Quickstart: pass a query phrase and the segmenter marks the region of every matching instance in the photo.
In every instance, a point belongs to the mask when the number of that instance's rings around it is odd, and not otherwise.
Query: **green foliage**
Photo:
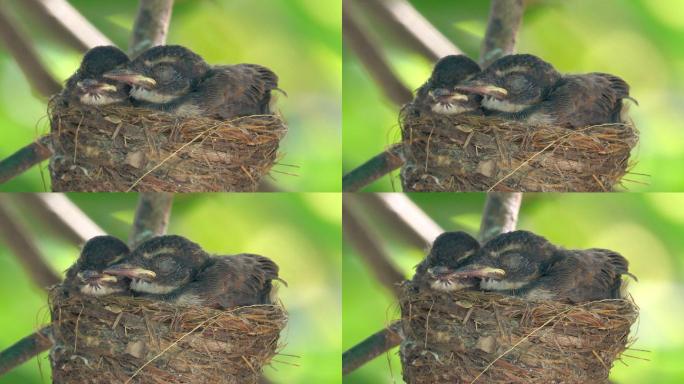
[[[186,1],[177,1],[173,14],[167,43],[184,45],[196,51],[212,64],[229,64],[247,62],[263,64],[273,69],[280,76],[280,86],[289,96],[279,96],[278,104],[289,126],[289,131],[282,144],[282,151],[285,155],[273,169],[274,182],[285,191],[335,191],[341,189],[340,144],[341,114],[341,0],[321,2],[314,0],[273,1],[269,0],[243,1]],[[0,124],[3,128],[1,133],[0,158],[4,158],[49,130],[46,115],[46,101],[32,94],[27,82],[12,57],[0,49]],[[121,47],[126,47],[137,8],[137,1],[103,3],[81,0],[72,3],[95,25]],[[29,29],[44,62],[60,81],[65,80],[77,68],[81,55],[57,41],[29,19],[24,19],[24,28]],[[0,187],[1,191],[49,191],[49,175],[44,161],[41,165],[43,172],[37,167]]]
[[[279,383],[296,383],[315,382],[334,383],[340,381],[341,327],[340,289],[341,199],[338,194],[197,194],[176,196],[168,233],[183,235],[197,242],[210,252],[220,254],[247,252],[267,255],[281,266],[281,277],[287,281],[290,287],[280,287],[279,294],[289,313],[289,323],[281,337],[286,346],[270,367],[265,368],[266,375]],[[14,256],[3,247],[0,251],[0,314],[0,351],[49,321],[45,293],[35,287],[24,272]],[[107,232],[125,239],[130,228],[136,202],[136,194],[74,194],[69,197]],[[53,232],[35,218],[23,214],[25,221],[35,232],[37,244],[55,270],[64,271],[78,256],[78,248],[55,237]],[[33,359],[0,379],[1,383],[48,383],[50,376],[49,364],[44,353],[38,360]],[[16,206],[16,212],[25,212],[25,206]]]
[[[564,247],[579,249],[596,247],[612,249],[624,255],[630,261],[630,270],[639,278],[639,282],[630,282],[629,290],[640,309],[640,320],[633,330],[636,341],[623,357],[624,364],[616,362],[612,371],[614,381],[623,384],[650,382],[680,384],[684,378],[684,367],[679,363],[684,355],[684,335],[681,331],[680,320],[684,314],[684,302],[680,299],[684,293],[684,246],[681,241],[681,235],[684,231],[684,195],[663,193],[658,194],[529,194],[524,197],[518,228],[533,231]],[[343,349],[347,349],[399,316],[398,308],[389,291],[377,284],[353,248],[345,242],[343,253]],[[484,204],[484,194],[464,193],[456,195],[455,194],[411,194],[410,197],[446,230],[464,230],[475,235],[479,225],[479,216]],[[398,349],[390,351],[391,370],[387,358],[382,356],[345,378],[344,383],[384,383],[401,382],[401,368],[398,357]],[[377,232],[384,245],[408,278],[413,275],[412,266],[417,264],[425,254],[423,250],[413,248],[393,236],[390,229],[378,225]]]
[[[619,0],[590,1],[582,0],[567,2],[552,0],[530,1],[518,39],[518,51],[538,55],[551,62],[560,70],[567,73],[598,72],[613,73],[625,79],[632,87],[631,93],[641,105],[631,107],[631,115],[641,134],[640,144],[632,154],[638,163],[623,181],[626,189],[632,191],[680,191],[684,186],[684,179],[679,168],[672,165],[684,163],[684,133],[681,129],[682,99],[678,96],[684,82],[682,67],[684,52],[680,49],[684,31],[681,15],[683,4],[677,1]],[[348,172],[399,139],[397,123],[398,108],[386,99],[350,50],[346,49],[343,56],[344,172]],[[477,58],[480,41],[486,29],[488,2],[470,0],[453,2],[431,0],[412,3],[442,32],[473,58]],[[416,53],[404,48],[391,34],[378,28],[377,23],[369,22],[369,26],[395,71],[410,89],[415,89],[428,79],[432,64]],[[385,177],[370,186],[368,191],[389,191],[399,188],[397,171],[392,177]]]

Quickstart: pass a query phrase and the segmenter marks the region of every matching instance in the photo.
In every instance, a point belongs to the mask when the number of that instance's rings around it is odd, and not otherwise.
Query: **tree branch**
[[[386,97],[397,105],[402,105],[412,100],[412,92],[400,81],[382,55],[380,51],[365,33],[357,22],[350,7],[349,3],[345,1],[343,4],[343,25],[344,43],[348,45],[354,52],[372,77],[378,84],[385,94]]]
[[[33,193],[29,194],[18,194],[18,198],[24,201],[27,208],[40,217],[53,230],[73,244],[79,246],[91,238],[100,235],[104,235],[105,231],[101,228],[65,195],[60,193]]]
[[[7,49],[17,62],[19,67],[22,71],[33,89],[37,90],[42,96],[48,97],[60,91],[62,87],[46,69],[42,64],[37,53],[31,43],[21,31],[13,18],[6,11],[7,5],[0,7],[0,38]]]
[[[394,170],[400,167],[405,163],[402,157],[402,144],[396,144],[379,154],[375,156],[363,164],[344,175],[342,183],[344,192],[355,192],[368,185]]]
[[[52,345],[50,338],[52,330],[49,325],[32,334],[20,340],[11,346],[0,352],[0,376],[29,360],[40,353],[49,349]]]
[[[351,200],[353,197],[349,194],[343,194],[343,233],[346,241],[348,242],[356,249],[378,281],[391,291],[397,297],[400,291],[397,285],[406,279],[403,273],[391,262],[391,258],[387,255],[379,243],[371,234],[367,227],[362,224],[352,208],[354,204]]]
[[[485,36],[482,45],[480,57],[480,63],[484,68],[500,57],[513,53],[515,48],[517,33],[522,21],[525,6],[523,0],[492,0],[491,5],[489,19]]]
[[[398,321],[393,323],[388,327],[370,336],[346,351],[342,354],[343,375],[350,373],[371,360],[401,343],[402,338],[401,333],[401,322]]]
[[[20,2],[40,23],[48,27],[56,37],[80,51],[85,51],[96,46],[107,45],[114,45],[108,38],[88,21],[81,13],[65,0],[24,0]]]
[[[357,5],[364,7],[373,14],[378,21],[390,28],[398,40],[417,52],[423,55],[433,62],[445,56],[463,52],[447,38],[436,28],[406,0],[356,0]]]
[[[140,0],[137,16],[134,24],[131,38],[129,44],[129,55],[133,58],[149,48],[157,45],[161,45],[165,43],[170,22],[173,5],[173,0]]]
[[[487,196],[481,221],[480,230],[478,237],[481,242],[485,242],[502,233],[509,232],[515,230],[517,224],[517,220],[522,200],[522,193],[518,192],[512,193],[490,192]]]
[[[30,231],[23,227],[7,208],[8,200],[8,196],[0,196],[0,235],[3,239],[5,244],[15,256],[32,280],[40,287],[44,289],[60,282],[60,277],[45,263],[40,251],[36,246],[29,235]]]
[[[50,158],[52,152],[49,146],[50,136],[44,136],[36,141],[20,149],[5,159],[0,160],[0,184],[4,183],[19,175],[35,165]]]
[[[139,200],[131,232],[129,238],[129,245],[133,248],[143,241],[155,236],[162,235],[166,233],[172,205],[173,197],[173,193],[161,193],[145,192],[139,194]]]

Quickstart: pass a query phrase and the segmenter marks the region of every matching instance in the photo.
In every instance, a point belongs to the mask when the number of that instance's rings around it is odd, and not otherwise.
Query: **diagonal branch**
[[[375,16],[379,22],[390,28],[398,40],[402,42],[417,52],[425,56],[432,61],[436,61],[444,56],[463,53],[462,51],[447,38],[436,28],[406,0],[357,0],[358,6],[363,6]]]
[[[503,56],[514,52],[518,30],[521,24],[525,6],[523,0],[492,0],[486,33],[481,47],[480,60],[481,65],[485,67],[495,60]]]
[[[46,69],[46,67],[42,64],[38,55],[32,44],[20,29],[12,16],[7,13],[7,5],[0,7],[0,39],[6,48],[15,59],[26,78],[34,89],[38,91],[43,97],[48,97],[60,91],[62,87]]]
[[[0,376],[18,366],[29,360],[40,353],[49,349],[53,345],[50,339],[51,331],[51,327],[47,326],[32,334],[20,340],[11,346],[0,352]]]
[[[85,51],[96,46],[105,45],[114,45],[108,38],[88,21],[81,13],[65,0],[24,0],[20,2],[40,23],[48,27],[56,37],[80,51]]]
[[[399,288],[398,284],[405,280],[403,273],[392,263],[390,258],[382,247],[377,239],[372,235],[367,226],[361,223],[357,215],[352,208],[353,203],[352,201],[353,197],[349,194],[343,194],[343,232],[346,242],[350,243],[357,251],[379,282],[392,292],[396,297],[399,293]]]
[[[15,256],[35,284],[44,289],[60,282],[60,278],[45,262],[40,251],[36,246],[30,235],[30,231],[20,224],[16,218],[9,210],[6,205],[10,203],[8,196],[2,196],[0,199],[0,234],[5,244]]]
[[[355,370],[367,362],[396,346],[399,345],[402,339],[401,330],[401,323],[398,321],[393,323],[388,327],[370,336],[361,342],[344,352],[342,357],[343,363],[342,373],[345,375]]]
[[[0,184],[4,183],[19,175],[35,165],[45,160],[49,159],[52,155],[52,151],[49,146],[50,136],[44,136],[28,145],[20,149],[5,159],[0,160]]]
[[[395,144],[386,150],[370,159],[365,163],[344,175],[342,183],[344,192],[356,192],[362,188],[372,183],[390,172],[398,168],[404,164],[402,149],[402,144]]]
[[[378,84],[385,94],[386,97],[397,105],[402,105],[412,100],[412,92],[400,81],[378,49],[367,34],[363,30],[355,18],[348,2],[343,2],[343,25],[344,43],[348,45],[355,53],[368,71],[371,76]]]
[[[518,192],[511,193],[489,192],[487,196],[481,221],[480,230],[478,237],[481,242],[485,242],[502,233],[509,232],[515,230],[522,199],[522,193]]]
[[[148,48],[165,43],[170,22],[173,5],[173,0],[140,0],[139,6],[131,37],[129,44],[129,55],[133,58]]]

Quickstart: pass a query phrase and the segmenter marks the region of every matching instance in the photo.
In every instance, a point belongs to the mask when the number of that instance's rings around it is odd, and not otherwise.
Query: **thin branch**
[[[503,56],[514,52],[518,30],[521,24],[525,6],[523,0],[492,0],[486,33],[482,45],[480,56],[481,65],[485,67],[495,60]]]
[[[423,55],[433,62],[445,56],[463,52],[447,38],[436,28],[406,0],[359,0],[355,2],[368,9],[379,22],[390,28],[398,40],[417,52]]]
[[[41,24],[49,28],[54,36],[65,42],[80,51],[85,51],[96,46],[107,45],[114,45],[111,40],[90,23],[81,13],[65,0],[22,0],[21,3]]]
[[[62,87],[58,81],[48,72],[41,62],[39,56],[31,43],[18,26],[14,19],[6,12],[7,8],[5,5],[0,8],[0,39],[6,48],[15,59],[18,65],[33,88],[43,96],[48,97],[60,91]]]
[[[354,198],[349,194],[343,194],[343,232],[346,242],[350,243],[357,251],[379,282],[391,291],[397,297],[399,293],[398,284],[405,280],[405,276],[391,261],[391,259],[376,239],[372,236],[367,227],[362,224],[352,208],[353,203],[350,199]]]
[[[161,45],[165,43],[170,22],[173,5],[173,0],[140,0],[139,6],[131,37],[129,44],[129,56],[135,57],[147,49],[154,46]]]
[[[32,193],[30,194],[18,194],[18,198],[24,201],[27,208],[39,216],[41,220],[47,223],[50,228],[75,245],[80,246],[92,237],[105,234],[105,231],[101,228],[65,195],[60,193]]]
[[[403,238],[418,248],[423,249],[430,245],[438,235],[445,231],[405,194],[395,193],[376,193],[374,194],[358,194],[357,199],[367,202],[368,209],[373,211],[384,221],[385,225],[391,228]]]
[[[129,245],[133,248],[143,241],[155,236],[162,235],[166,233],[172,205],[173,197],[173,193],[158,193],[147,192],[140,193],[134,221],[129,238]]]
[[[412,100],[413,96],[411,90],[404,85],[395,74],[377,47],[360,27],[355,18],[348,2],[343,2],[343,27],[344,43],[348,45],[355,53],[364,66],[383,91],[388,99],[400,106]]]
[[[32,334],[20,340],[11,346],[0,352],[0,376],[29,360],[40,353],[49,349],[53,345],[50,339],[51,327],[47,326]]]
[[[400,167],[404,164],[404,160],[401,155],[403,146],[400,143],[389,148],[343,176],[342,186],[344,192],[356,192],[387,174]]]
[[[0,160],[0,184],[4,183],[19,175],[35,165],[43,161],[48,159],[52,156],[52,152],[49,146],[50,136],[45,136],[32,143],[20,149],[5,159]]]
[[[350,373],[371,360],[401,343],[402,339],[401,332],[401,322],[398,321],[393,323],[388,327],[370,336],[361,342],[344,352],[342,357],[343,375]]]
[[[0,234],[5,244],[15,256],[35,284],[44,289],[60,282],[60,278],[45,262],[40,251],[36,246],[30,235],[30,231],[22,226],[14,216],[10,212],[6,205],[10,203],[8,196],[0,196]]]
[[[517,224],[517,220],[522,200],[522,193],[518,192],[513,193],[489,192],[487,196],[480,226],[479,238],[481,242],[485,242],[502,233],[509,232],[515,230]]]

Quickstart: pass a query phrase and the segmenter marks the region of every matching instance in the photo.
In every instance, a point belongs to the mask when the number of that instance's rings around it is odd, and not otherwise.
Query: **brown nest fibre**
[[[54,343],[50,356],[54,383],[223,383],[230,384],[257,383],[262,368],[277,353],[279,334],[286,324],[288,316],[280,306],[268,305],[244,307],[224,311],[203,307],[179,307],[165,303],[136,298],[119,296],[96,298],[68,294],[57,286],[49,293]]]
[[[631,300],[609,300],[573,305],[550,301],[530,302],[513,297],[478,291],[462,291],[450,293],[417,292],[411,283],[407,283],[400,299],[404,337],[400,350],[404,380],[409,384],[425,383],[606,383],[613,363],[628,346],[630,327],[637,320],[638,310]]]
[[[400,115],[405,163],[401,171],[401,178],[404,191],[549,191],[612,191],[630,167],[630,153],[638,141],[638,133],[632,124],[610,124],[587,127],[573,130],[557,126],[533,126],[514,121],[503,120],[482,116],[456,115],[452,116],[418,112],[412,104],[407,104]]]
[[[115,106],[77,108],[68,106],[57,97],[51,101],[49,111],[54,155],[49,163],[53,191],[158,191],[181,192],[236,191],[255,191],[261,178],[266,175],[278,158],[279,143],[287,131],[286,125],[279,115],[255,115],[224,121],[207,118],[182,118],[163,112],[139,108]]]

